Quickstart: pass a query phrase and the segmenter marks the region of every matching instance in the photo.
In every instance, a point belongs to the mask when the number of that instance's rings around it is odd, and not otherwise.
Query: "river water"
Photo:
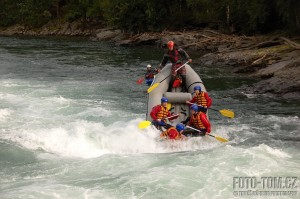
[[[200,75],[213,101],[213,107],[217,109],[229,109],[235,112],[236,118],[229,119],[214,111],[210,111],[210,118],[213,128],[212,133],[230,140],[228,143],[222,143],[210,137],[191,139],[187,141],[161,142],[157,140],[157,132],[151,128],[142,130],[137,128],[138,123],[145,120],[146,104],[146,85],[137,85],[136,80],[142,77],[147,64],[157,65],[161,59],[163,51],[154,47],[116,47],[107,43],[86,41],[82,39],[0,37],[0,199],[23,198],[61,198],[65,199],[84,198],[151,198],[173,199],[190,198],[249,198],[249,196],[235,196],[237,191],[250,190],[235,179],[242,180],[246,177],[252,177],[258,181],[265,177],[275,177],[287,180],[291,177],[300,178],[300,102],[275,99],[262,95],[245,95],[239,87],[254,81],[242,76],[231,73],[230,69],[200,66],[195,63],[191,65]],[[299,198],[299,178],[296,185],[283,188],[269,186],[264,188],[261,184],[253,186],[253,190],[268,191],[298,191],[298,196],[275,196],[279,198]],[[251,198],[266,198],[266,196],[251,196]]]

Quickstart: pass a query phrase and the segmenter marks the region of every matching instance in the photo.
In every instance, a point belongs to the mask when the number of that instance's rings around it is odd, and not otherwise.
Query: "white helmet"
[[[151,65],[147,65],[147,68],[151,68]]]

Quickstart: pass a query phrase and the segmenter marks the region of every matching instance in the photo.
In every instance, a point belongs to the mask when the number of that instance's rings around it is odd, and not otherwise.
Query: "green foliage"
[[[104,1],[102,5],[104,11],[104,15],[108,23],[108,24],[116,26],[126,30],[137,32],[140,31],[148,31],[161,30],[162,25],[166,25],[166,21],[168,13],[169,13],[164,1],[156,0],[152,1],[136,0],[130,0],[126,1],[118,0],[111,0],[109,1]]]
[[[43,25],[49,21],[51,19],[52,15],[48,9],[49,9],[51,1],[45,0],[26,0],[19,4],[18,3],[19,11],[19,21],[23,24],[30,27],[39,27]]]
[[[17,16],[18,5],[21,1],[22,0],[17,0],[13,3],[11,3],[11,0],[1,0],[0,3],[0,26],[4,27],[13,25],[18,22],[18,14]]]
[[[246,34],[267,33],[276,30],[283,30],[293,32],[300,31],[300,0],[125,0],[26,0],[1,0],[0,3],[1,8],[0,13],[0,26],[8,26],[19,23],[32,27],[38,27],[43,25],[52,19],[59,18],[64,19],[70,22],[79,19],[86,21],[91,21],[116,27],[128,31],[136,32],[149,31],[160,31],[166,29],[181,29],[186,28],[209,27],[221,30]]]

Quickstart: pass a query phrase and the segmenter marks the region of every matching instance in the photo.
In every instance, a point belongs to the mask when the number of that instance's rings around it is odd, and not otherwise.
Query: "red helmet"
[[[168,134],[170,139],[176,139],[178,135],[178,132],[172,129],[169,133],[170,134]]]
[[[168,41],[167,45],[169,49],[170,48],[173,48],[174,46],[174,42],[172,41]]]

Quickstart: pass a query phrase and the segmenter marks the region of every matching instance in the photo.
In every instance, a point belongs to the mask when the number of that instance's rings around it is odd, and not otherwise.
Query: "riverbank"
[[[12,27],[0,29],[0,35],[10,36],[17,35],[42,36],[79,36],[88,37],[94,41],[109,41],[117,45],[123,46],[140,45],[154,45],[161,47],[169,40],[174,40],[178,46],[181,46],[188,51],[194,51],[201,55],[200,59],[193,60],[195,64],[211,66],[211,67],[218,66],[226,67],[233,72],[247,75],[260,80],[256,83],[252,85],[241,87],[243,92],[251,94],[265,94],[272,97],[280,97],[288,99],[300,99],[300,46],[297,42],[300,38],[289,38],[278,36],[257,36],[253,37],[232,35],[223,34],[219,32],[207,29],[201,30],[193,30],[178,32],[165,31],[160,33],[151,33],[129,34],[117,29],[95,26],[88,26],[79,21],[71,23],[50,23],[38,29],[28,29],[24,26],[16,25]]]

